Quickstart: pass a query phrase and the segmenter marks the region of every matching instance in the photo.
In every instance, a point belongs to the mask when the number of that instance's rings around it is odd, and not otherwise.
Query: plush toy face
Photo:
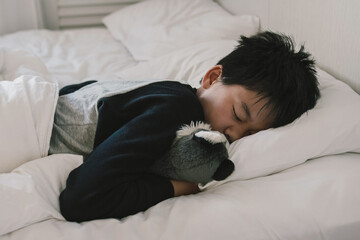
[[[193,124],[185,126],[177,132],[177,136],[173,143],[171,148],[164,157],[157,161],[151,168],[151,172],[161,175],[170,179],[194,182],[204,184],[213,180],[222,180],[229,176],[234,171],[234,165],[228,158],[228,154],[227,147],[228,143],[224,135],[216,131],[211,131],[209,124],[199,123]]]

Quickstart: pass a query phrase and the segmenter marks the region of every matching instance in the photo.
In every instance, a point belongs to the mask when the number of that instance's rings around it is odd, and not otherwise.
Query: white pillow
[[[318,70],[318,77],[320,85],[321,96],[315,108],[302,115],[299,119],[286,126],[274,129],[269,129],[236,141],[230,145],[229,152],[230,158],[235,164],[235,171],[231,176],[222,182],[217,183],[213,182],[204,187],[217,185],[232,180],[243,180],[267,175],[275,173],[300,164],[310,159],[328,155],[337,154],[348,152],[360,152],[360,96],[344,83],[336,79],[322,70]]]
[[[191,85],[196,88],[200,86],[200,81],[206,71],[212,67],[222,58],[231,52],[237,44],[237,41],[231,40],[219,40],[196,44],[182,49],[181,49],[146,62],[143,62],[132,68],[126,69],[118,74],[119,77],[125,79],[168,79],[188,82]]]
[[[65,187],[66,180],[70,171],[82,163],[82,157],[77,155],[61,154],[57,154],[29,162],[21,166],[10,173],[0,174],[0,236],[18,229],[47,219],[53,218],[65,220],[59,212],[59,203],[58,198],[60,193]]]
[[[25,75],[17,78],[13,81],[0,81],[0,110],[1,114],[0,123],[0,151],[1,155],[0,166],[0,173],[8,172],[28,161],[42,157],[47,155],[51,134],[55,108],[58,96],[58,88],[56,84],[45,81],[42,77]]]
[[[250,36],[258,32],[259,28],[259,19],[255,16],[246,15],[240,16],[234,16],[227,12],[214,2],[210,0],[148,0],[121,9],[105,17],[103,22],[114,38],[121,41],[128,49],[137,61],[148,60],[196,43],[205,42],[210,40],[229,39],[238,39],[240,35]]]

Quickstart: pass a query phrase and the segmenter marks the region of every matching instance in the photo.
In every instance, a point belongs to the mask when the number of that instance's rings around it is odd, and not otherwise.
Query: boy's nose
[[[230,143],[241,138],[245,136],[246,130],[244,128],[240,127],[229,127],[225,129],[224,134],[229,142]]]

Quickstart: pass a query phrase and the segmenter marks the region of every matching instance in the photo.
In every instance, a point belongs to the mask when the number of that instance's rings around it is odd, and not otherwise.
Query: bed
[[[31,239],[225,239],[328,239],[360,239],[360,120],[360,72],[358,65],[360,54],[358,43],[360,39],[358,12],[359,4],[356,0],[341,4],[334,1],[303,1],[267,0],[245,1],[220,0],[215,2],[208,0],[146,0],[117,10],[101,19],[103,26],[60,30],[36,30],[22,31],[0,36],[0,155],[0,239],[8,240]],[[169,79],[186,81],[197,88],[202,74],[233,49],[240,34],[248,36],[267,29],[292,35],[296,41],[312,52],[316,61],[321,93],[321,97],[316,106],[291,124],[275,129],[269,129],[233,142],[229,148],[230,159],[235,163],[235,172],[226,180],[206,184],[200,193],[166,200],[143,212],[121,219],[106,219],[78,223],[66,221],[60,213],[58,197],[64,187],[68,173],[82,163],[82,156],[70,154],[48,155],[49,142],[59,88],[69,84],[95,79],[99,81],[151,79]]]

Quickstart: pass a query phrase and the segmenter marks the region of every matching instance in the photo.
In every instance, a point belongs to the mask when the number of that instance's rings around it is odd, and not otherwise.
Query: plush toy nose
[[[227,159],[226,159],[224,160],[223,160],[218,168],[214,174],[212,178],[217,181],[223,180],[229,176],[234,170],[235,168],[234,164],[231,160]]]

